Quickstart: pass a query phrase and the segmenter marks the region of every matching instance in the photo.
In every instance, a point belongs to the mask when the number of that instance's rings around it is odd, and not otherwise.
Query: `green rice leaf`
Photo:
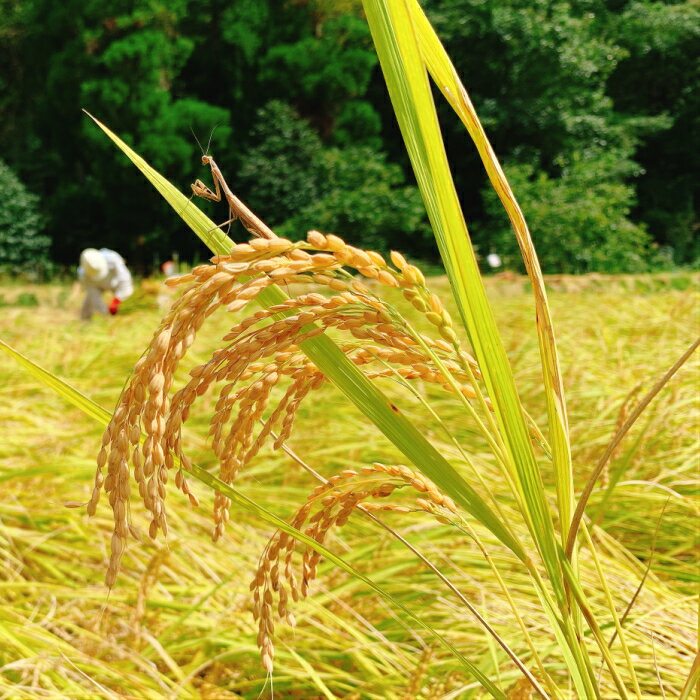
[[[553,523],[510,365],[490,308],[454,186],[439,127],[425,67],[406,0],[364,0],[364,8],[394,108],[462,319],[468,334],[494,408],[495,417],[507,452],[509,466],[519,491],[517,495],[524,506],[524,515],[533,539],[541,553],[560,606],[565,607],[565,597]]]
[[[527,224],[517,201],[466,91],[450,59],[417,0],[410,0],[409,4],[416,35],[425,64],[436,85],[464,124],[478,151],[490,181],[508,215],[521,251],[526,270],[532,285],[536,308],[536,324],[550,429],[550,439],[555,470],[561,538],[563,542],[570,524],[573,508],[573,478],[567,412],[554,332],[543,276]]]
[[[595,638],[604,660],[610,672],[620,698],[625,699],[628,697],[624,684],[621,678],[614,659],[611,654],[607,644],[603,637],[600,629],[594,618],[586,599],[583,589],[573,568],[564,553],[562,548],[560,552],[564,573],[570,586],[574,596],[588,624],[592,634]]]
[[[683,688],[679,696],[679,700],[689,700],[693,691],[696,690],[696,697],[700,696],[700,650],[696,655]]]
[[[294,651],[291,647],[287,647],[287,649],[313,681],[316,686],[328,700],[337,700],[337,696],[333,694],[324,682],[319,673],[301,656]]]

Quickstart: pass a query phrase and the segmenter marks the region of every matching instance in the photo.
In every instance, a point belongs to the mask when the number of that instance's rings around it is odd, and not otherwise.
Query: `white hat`
[[[85,277],[95,282],[103,280],[108,275],[108,266],[107,261],[103,255],[97,250],[93,248],[88,248],[81,253],[80,260],[80,264],[84,272]]]
[[[491,268],[497,268],[502,265],[502,261],[500,257],[497,253],[490,253],[487,257],[487,262]]]

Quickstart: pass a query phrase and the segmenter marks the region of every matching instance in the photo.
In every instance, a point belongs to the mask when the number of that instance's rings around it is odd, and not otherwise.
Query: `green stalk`
[[[510,465],[527,508],[525,514],[526,523],[542,557],[560,608],[566,609],[566,598],[552,519],[510,366],[490,308],[449,169],[425,68],[405,0],[364,0],[364,8],[395,111],[461,316],[493,404],[495,417],[505,444]]]
[[[559,516],[562,540],[570,523],[574,507],[573,494],[573,478],[567,413],[554,333],[543,276],[526,221],[465,89],[436,33],[416,0],[410,0],[410,10],[424,62],[435,83],[465,126],[477,149],[490,181],[510,219],[533,290],[536,307],[536,326],[541,360],[556,481]]]
[[[576,576],[570,563],[562,551],[562,563],[567,582],[571,589],[573,595],[583,615],[600,650],[604,660],[611,674],[613,681],[621,699],[627,700],[628,696],[615,662],[611,654],[607,644],[586,600],[584,593],[577,576]]]
[[[620,619],[618,615],[612,595],[592,538],[587,526],[583,521],[581,529],[588,547],[591,553],[597,574],[603,590],[608,608],[610,611],[621,646],[634,688],[638,700],[642,700],[642,696],[634,666],[629,650],[626,639],[626,634],[623,629]]]

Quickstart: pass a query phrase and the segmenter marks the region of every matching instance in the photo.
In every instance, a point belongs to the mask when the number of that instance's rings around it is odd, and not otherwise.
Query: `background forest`
[[[397,247],[428,262],[437,259],[420,196],[415,186],[358,1],[348,0],[171,0],[165,3],[148,0],[0,0],[0,266],[37,269],[75,264],[83,246],[113,247],[144,273],[175,252],[188,261],[208,254],[173,217],[81,111],[83,107],[104,121],[184,191],[202,174],[198,140],[215,156],[233,189],[280,233],[302,237],[310,227],[335,232],[356,244],[381,250]],[[698,134],[700,87],[696,49],[700,39],[700,9],[695,3],[640,0],[426,0],[424,5],[466,85],[525,212],[545,272],[634,272],[695,263],[700,253],[696,182],[700,173]],[[515,239],[461,125],[441,102],[445,139],[470,230],[481,256],[498,251],[507,267],[519,269]]]

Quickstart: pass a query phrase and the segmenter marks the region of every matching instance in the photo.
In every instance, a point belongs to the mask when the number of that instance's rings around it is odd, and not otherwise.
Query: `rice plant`
[[[358,249],[332,233],[310,232],[299,242],[280,238],[234,195],[210,155],[203,158],[213,177],[213,190],[197,180],[193,194],[224,200],[253,238],[237,244],[104,125],[100,125],[215,254],[210,262],[171,282],[183,289],[137,363],[111,417],[69,387],[14,353],[25,366],[106,425],[88,514],[95,515],[102,488],[107,493],[115,522],[105,583],[113,588],[132,529],[130,502],[132,480],[150,517],[149,538],[169,534],[165,504],[167,484],[173,471],[175,486],[196,506],[190,475],[215,489],[212,539],[220,540],[236,507],[246,508],[276,528],[248,575],[262,666],[274,678],[276,620],[296,624],[290,604],[310,595],[322,557],[369,585],[411,623],[433,637],[486,694],[498,698],[549,697],[553,698],[664,697],[664,680],[659,677],[656,642],[648,627],[630,628],[629,620],[637,595],[623,608],[605,573],[612,550],[628,562],[616,574],[634,577],[636,559],[585,512],[589,497],[626,433],[697,347],[697,340],[624,418],[595,468],[584,467],[589,479],[577,502],[574,487],[576,472],[560,364],[546,290],[526,224],[465,91],[417,2],[366,0],[365,9],[389,91],[443,259],[460,322],[456,323],[421,271],[395,250],[387,261],[380,253]],[[427,75],[428,71],[466,126],[513,223],[533,288],[535,315],[531,326],[540,352],[539,387],[546,409],[546,430],[526,410],[481,277],[447,164]],[[371,460],[322,477],[287,522],[240,494],[233,482],[267,447],[285,451],[299,424],[300,407],[330,382],[384,435],[405,464]],[[339,555],[325,543],[356,514],[386,528],[482,630],[492,659],[504,653],[507,664],[478,658]],[[511,626],[511,638],[504,637],[434,559],[418,551],[398,530],[407,517],[450,528],[457,543],[471,542],[481,570]],[[688,599],[680,614],[685,625],[665,641],[684,670],[671,687],[683,698],[690,697],[700,673],[686,625],[692,601]],[[218,310],[239,314],[214,348],[181,379],[177,371],[200,331]],[[191,459],[183,428],[203,403],[219,478]],[[417,401],[454,447],[441,450],[394,395],[394,387]],[[442,416],[433,389],[454,399],[452,416]],[[488,480],[482,472],[483,451],[494,468]],[[523,587],[536,606],[522,609]],[[304,457],[291,453],[295,461],[310,470]],[[461,436],[462,425],[469,425],[470,441]],[[509,669],[505,684],[500,665]]]

